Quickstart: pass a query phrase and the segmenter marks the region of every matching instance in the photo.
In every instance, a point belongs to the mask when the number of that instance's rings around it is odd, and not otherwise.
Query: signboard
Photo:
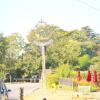
[[[59,80],[59,84],[68,86],[72,86],[73,83],[71,78],[60,78]]]
[[[78,92],[87,93],[91,92],[90,91],[90,88],[92,87],[88,86],[78,86]]]

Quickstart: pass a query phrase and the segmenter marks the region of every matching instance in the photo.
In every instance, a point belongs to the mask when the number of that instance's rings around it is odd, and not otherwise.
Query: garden
[[[64,78],[71,78],[74,82],[77,76],[77,72],[79,68],[81,76],[81,80],[79,79],[77,80],[81,81],[85,79],[86,81],[86,77],[89,69],[91,65],[94,65],[94,69],[96,70],[97,77],[97,81],[96,83],[98,87],[99,83],[99,76],[100,69],[99,71],[99,66],[100,58],[99,60],[100,54],[100,45],[99,41],[100,39],[99,35],[88,26],[81,27],[81,30],[77,29],[68,31],[61,28],[57,26],[43,23],[38,23],[35,28],[34,28],[28,33],[27,38],[27,43],[24,39],[19,33],[14,33],[8,36],[3,37],[3,33],[0,33],[0,41],[1,39],[0,45],[1,47],[0,52],[0,77],[3,77],[7,82],[14,81],[15,78],[21,78],[23,79],[32,78],[32,76],[37,75],[40,80],[41,76],[42,67],[41,52],[41,47],[35,45],[33,42],[37,38],[38,41],[43,41],[48,38],[52,39],[53,42],[49,45],[44,47],[45,51],[46,69],[50,69],[54,71],[51,75],[47,75],[47,84],[49,87],[51,83],[58,84],[59,82],[59,78],[63,77]],[[91,76],[91,78],[94,72],[90,71],[92,72]]]
[[[94,65],[91,65],[88,69],[87,71],[80,71],[79,69],[75,70],[71,70],[70,66],[68,65],[59,66],[59,68],[55,69],[55,73],[49,74],[47,76],[47,86],[50,88],[57,88],[59,87],[64,90],[72,90],[76,91],[78,90],[78,86],[90,86],[90,92],[95,92],[100,91],[100,70],[99,72],[100,68],[100,65],[98,64],[99,65],[95,67]],[[61,82],[60,84],[60,79],[62,79]],[[69,79],[70,79],[70,81],[66,81]]]

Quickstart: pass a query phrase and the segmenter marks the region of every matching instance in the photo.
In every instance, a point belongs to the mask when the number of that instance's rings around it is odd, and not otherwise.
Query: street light
[[[34,44],[38,46],[41,47],[41,55],[42,55],[42,75],[41,75],[41,79],[42,79],[42,89],[43,89],[43,95],[44,97],[43,97],[43,100],[46,100],[46,77],[45,77],[46,68],[45,68],[45,47],[46,47],[52,43],[52,40],[51,39],[49,39],[49,37],[48,37],[49,35],[48,34],[52,34],[50,32],[45,30],[45,25],[47,24],[41,21],[41,22],[40,21],[38,25],[36,25],[37,28],[40,28],[40,30],[38,31],[38,33],[36,33],[37,39],[34,40],[33,42],[34,42]],[[46,33],[47,35],[45,35]],[[42,28],[44,28],[42,29]],[[41,27],[41,28],[40,27]],[[44,29],[44,30],[43,29]],[[48,33],[47,33],[48,32]],[[40,37],[40,38],[39,38]]]

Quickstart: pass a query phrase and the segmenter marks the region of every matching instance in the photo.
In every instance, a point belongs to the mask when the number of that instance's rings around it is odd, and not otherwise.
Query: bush
[[[70,77],[71,67],[70,65],[66,64],[60,66],[56,69],[56,73],[57,73],[59,77]]]
[[[59,80],[59,76],[56,74],[48,74],[46,78],[47,87],[51,87],[58,84]]]
[[[90,86],[91,84],[91,83],[84,80],[80,80],[82,81],[79,81],[79,85],[84,86]]]
[[[91,92],[96,92],[98,90],[97,86],[91,86]]]
[[[97,85],[93,84],[91,86],[91,92],[95,92],[99,90],[100,90],[100,89]]]
[[[76,71],[71,70],[70,73],[70,77],[74,79],[76,78],[76,73],[77,75]]]

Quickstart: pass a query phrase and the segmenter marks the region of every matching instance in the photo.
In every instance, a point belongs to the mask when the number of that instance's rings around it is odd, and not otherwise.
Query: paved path
[[[46,100],[100,100],[100,92],[96,92],[92,93],[89,95],[87,95],[87,98],[84,94],[85,97],[83,98],[80,94],[79,98],[78,96],[76,96],[72,98],[72,96],[74,92],[73,91],[69,91],[57,90],[46,91],[46,95],[45,96],[43,95],[43,91],[41,90],[37,90],[39,91],[35,91],[34,93],[24,97],[24,100],[43,100],[43,97],[45,97],[48,99]]]
[[[39,83],[14,83],[10,84],[10,83],[5,85],[8,87],[6,88],[11,89],[11,92],[9,92],[9,97],[10,99],[8,100],[20,100],[19,97],[20,92],[18,91],[20,91],[20,87],[23,87],[24,89],[24,100],[43,100],[44,94],[43,95],[43,90],[41,90],[39,89],[40,85]],[[91,96],[94,98],[90,98],[89,96],[87,97],[91,99],[84,99],[76,98],[72,99],[72,97],[73,91],[63,91],[58,89],[56,90],[47,90],[45,95],[46,95],[47,100],[100,100],[100,92],[97,92],[91,93]]]
[[[39,89],[39,85],[40,87],[39,83],[12,83],[10,84],[11,83],[7,84],[6,83],[7,89],[11,89],[11,93],[10,91],[8,95],[9,95],[9,100],[19,100],[20,94],[20,89],[21,87],[24,88],[24,96],[27,95],[31,94],[32,93],[36,90]]]
[[[71,100],[72,98],[72,92],[71,91],[67,92],[66,91],[62,91],[56,90],[58,91],[52,90],[54,91],[50,90],[52,91],[46,91],[46,95],[43,94],[42,90],[39,90],[30,95],[29,96],[25,96],[24,100],[43,100],[44,97],[46,97],[46,100]]]

